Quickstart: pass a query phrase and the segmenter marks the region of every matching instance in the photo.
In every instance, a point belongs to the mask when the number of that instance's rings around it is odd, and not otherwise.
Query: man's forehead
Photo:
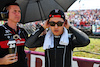
[[[52,17],[52,19],[51,17],[49,21],[64,21],[62,18],[58,17]]]
[[[15,5],[10,5],[9,8],[12,9],[16,10],[20,10],[19,6]]]

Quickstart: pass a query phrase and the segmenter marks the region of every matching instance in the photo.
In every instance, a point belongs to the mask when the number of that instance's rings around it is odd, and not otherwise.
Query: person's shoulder
[[[4,25],[2,24],[0,24],[0,27]]]
[[[4,25],[2,24],[0,24],[0,29],[4,28]]]
[[[24,28],[18,27],[22,30],[24,30]]]
[[[23,30],[25,29],[19,26],[17,27],[21,30]]]
[[[4,25],[1,25],[0,23],[0,34],[3,34],[5,30]]]
[[[20,27],[19,27],[22,32],[25,33],[26,33],[25,29]]]

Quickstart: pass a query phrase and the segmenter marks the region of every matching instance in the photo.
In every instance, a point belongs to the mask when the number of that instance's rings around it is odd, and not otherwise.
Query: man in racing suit
[[[9,13],[8,17],[9,15],[8,22],[3,25],[0,26],[0,67],[27,67],[27,62],[25,56],[26,58],[26,55],[24,51],[24,45],[25,41],[28,37],[28,35],[25,30],[17,26],[17,23],[20,22],[21,16],[21,11],[18,4],[16,3],[11,3],[7,5],[6,8],[9,12],[8,15]],[[16,42],[17,49],[17,53],[15,54],[10,54],[9,51],[9,47],[8,42],[10,42],[10,40],[15,40]]]
[[[30,48],[34,48],[43,46],[43,48],[45,51],[45,67],[72,67],[72,62],[71,64],[72,58],[72,52],[75,47],[82,47],[87,45],[91,42],[90,41],[88,37],[85,33],[70,25],[69,26],[69,22],[68,24],[66,19],[65,21],[65,17],[64,14],[61,10],[57,9],[56,9],[52,11],[51,11],[49,15],[49,20],[46,21],[43,26],[42,26],[33,33],[30,38],[26,41],[25,45]],[[40,36],[41,33],[47,28],[49,27],[50,28],[46,35]],[[68,28],[68,30],[73,33],[70,35],[68,35],[67,30]],[[60,40],[62,40],[61,42],[60,44]],[[65,29],[66,27],[67,29]],[[62,43],[64,44],[61,44]]]

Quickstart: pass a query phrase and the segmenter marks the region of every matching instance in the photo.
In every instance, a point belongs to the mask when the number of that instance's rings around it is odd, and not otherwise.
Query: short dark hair
[[[5,5],[6,10],[8,10],[8,7],[11,5],[15,5],[19,6],[19,4],[14,2],[15,3],[9,3]]]
[[[15,5],[19,6],[19,4],[17,3],[9,3],[4,6],[6,7],[11,5]]]

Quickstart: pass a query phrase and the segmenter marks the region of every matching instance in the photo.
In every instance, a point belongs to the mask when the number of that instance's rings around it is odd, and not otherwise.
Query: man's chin
[[[61,34],[55,33],[54,34],[55,36],[59,36]]]

